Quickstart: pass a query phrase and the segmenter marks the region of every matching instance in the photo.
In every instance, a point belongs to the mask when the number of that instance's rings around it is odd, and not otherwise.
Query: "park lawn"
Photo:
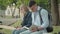
[[[12,34],[12,30],[7,29],[3,29],[2,33],[3,31],[4,33],[5,34]]]
[[[52,34],[55,33],[60,32],[60,26],[53,26],[54,30],[52,33]],[[3,28],[3,32],[6,34],[12,34],[12,30],[4,29]],[[14,24],[10,26],[12,26],[17,27],[15,26],[20,26],[21,22],[20,20],[18,21]]]
[[[14,30],[4,29],[1,31],[4,32],[6,34],[12,34],[12,31]],[[11,26],[15,27],[20,26],[21,22],[21,20],[18,20],[17,22],[12,25]]]
[[[56,31],[56,33],[60,32],[60,26],[54,26],[54,30],[53,33],[55,33]]]
[[[19,19],[17,22],[12,25],[10,25],[14,27],[21,26],[21,22],[23,22]]]
[[[13,17],[11,16],[6,16],[5,18],[9,19]]]
[[[60,31],[60,26],[54,26],[54,31],[51,33],[55,33],[56,31],[56,33]],[[4,29],[3,29],[5,34],[12,34],[12,30]]]

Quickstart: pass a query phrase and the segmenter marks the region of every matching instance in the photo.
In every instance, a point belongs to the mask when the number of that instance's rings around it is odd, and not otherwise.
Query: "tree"
[[[53,21],[54,25],[58,25],[59,21],[59,16],[58,5],[58,0],[51,0],[51,10]]]
[[[0,3],[1,9],[7,9],[5,8],[13,2],[13,0],[0,0]]]
[[[58,0],[59,12],[59,23],[60,21],[60,0]],[[60,23],[59,24],[60,26]]]

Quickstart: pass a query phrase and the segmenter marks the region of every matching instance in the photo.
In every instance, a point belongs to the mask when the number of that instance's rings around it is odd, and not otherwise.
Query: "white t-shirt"
[[[40,26],[41,25],[40,21],[41,23],[40,17],[38,12],[32,12],[32,24],[37,25],[35,26]]]
[[[42,25],[41,23],[41,20],[39,14],[39,12],[38,11],[34,12],[32,12],[32,24],[37,25],[35,26],[40,26],[44,28],[47,28],[49,24],[48,16],[48,12],[44,9],[42,9],[40,13],[41,13],[41,17],[43,21]],[[35,13],[35,18],[34,16]],[[39,9],[39,8],[38,7],[38,9]]]

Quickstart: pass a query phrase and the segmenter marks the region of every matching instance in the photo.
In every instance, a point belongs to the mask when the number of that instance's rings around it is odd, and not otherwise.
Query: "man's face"
[[[31,8],[33,12],[37,11],[37,4],[36,4],[31,7]]]

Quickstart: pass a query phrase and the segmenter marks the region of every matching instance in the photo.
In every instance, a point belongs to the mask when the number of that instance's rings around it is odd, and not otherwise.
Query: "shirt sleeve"
[[[44,9],[41,10],[41,15],[43,23],[42,23],[41,27],[46,28],[48,27],[49,23],[48,16],[48,12]]]

